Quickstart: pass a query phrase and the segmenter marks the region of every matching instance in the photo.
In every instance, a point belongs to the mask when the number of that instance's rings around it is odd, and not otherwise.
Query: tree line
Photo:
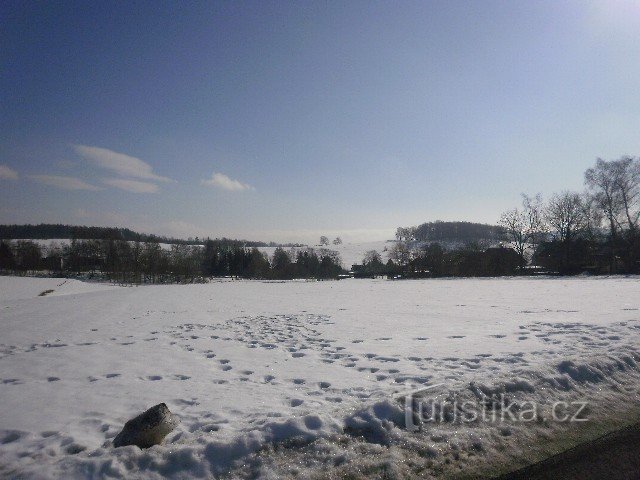
[[[391,277],[414,278],[441,277],[458,276],[462,277],[477,276],[499,276],[516,274],[523,266],[521,259],[513,249],[501,246],[487,248],[476,242],[469,242],[459,247],[453,248],[446,248],[437,242],[417,243],[410,243],[403,241],[396,241],[389,251],[389,258],[385,264],[382,259],[380,253],[374,250],[366,252],[361,265],[354,266],[354,276],[359,277],[372,277],[380,275]]]
[[[428,222],[416,227],[398,227],[395,241],[389,252],[389,259],[385,264],[377,251],[367,251],[361,265],[356,266],[356,275],[366,277],[378,275],[400,275],[405,277],[440,276],[489,276],[527,274],[540,272],[568,275],[586,272],[594,274],[640,273],[640,159],[625,156],[615,160],[598,159],[593,167],[586,170],[584,177],[585,190],[581,192],[564,191],[554,194],[545,202],[540,194],[533,196],[522,194],[521,205],[502,213],[497,226],[464,222]]]
[[[73,240],[67,244],[52,243],[44,247],[30,240],[0,241],[0,270],[11,273],[43,272],[68,276],[79,275],[126,283],[169,283],[202,282],[208,277],[228,277],[262,279],[280,279],[309,278],[326,279],[335,278],[343,272],[339,255],[335,252],[324,249],[315,250],[310,248],[296,251],[277,247],[271,257],[254,246],[249,246],[237,240],[205,240],[204,245],[174,244],[165,249],[157,242],[130,241],[110,239],[95,240]]]
[[[179,239],[171,237],[140,233],[134,231],[127,228],[122,228],[68,225],[62,224],[42,224],[34,225],[29,224],[25,225],[0,225],[0,239],[47,239],[92,240],[116,240],[149,242],[153,243],[203,245],[204,239],[195,238]],[[221,241],[237,242],[249,247],[275,247],[280,245],[274,242],[251,241],[245,240],[235,240],[224,238]],[[284,246],[293,246],[291,243]]]
[[[525,261],[529,251],[531,263],[562,274],[573,274],[582,272],[601,273],[640,273],[640,158],[625,156],[609,161],[598,158],[594,166],[584,172],[585,191],[581,192],[565,191],[553,194],[545,203],[539,194],[533,198],[523,194],[521,207],[504,212],[500,221],[520,257]]]

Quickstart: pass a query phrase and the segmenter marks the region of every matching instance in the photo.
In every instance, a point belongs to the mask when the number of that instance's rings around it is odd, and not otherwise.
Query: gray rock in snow
[[[113,444],[115,448],[130,445],[135,445],[141,448],[147,448],[161,443],[166,435],[170,433],[179,422],[178,418],[170,412],[165,403],[161,403],[152,407],[143,413],[132,419],[127,421],[123,429],[114,439]]]

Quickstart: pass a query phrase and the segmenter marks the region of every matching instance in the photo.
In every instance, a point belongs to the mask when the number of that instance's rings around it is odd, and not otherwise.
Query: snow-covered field
[[[532,459],[533,446],[582,427],[561,422],[455,425],[451,422],[430,424],[417,433],[406,431],[400,396],[434,385],[449,403],[453,397],[480,400],[505,392],[513,402],[532,401],[546,409],[552,400],[587,400],[591,417],[633,414],[640,397],[640,279],[632,278],[449,279],[404,281],[348,280],[337,282],[289,282],[223,281],[206,284],[121,287],[60,279],[0,277],[0,477],[53,478],[188,478],[221,475],[278,477],[300,475],[311,477],[349,474],[357,478],[380,475],[452,477],[485,465],[517,464]],[[162,401],[182,420],[163,445],[142,451],[136,447],[111,448],[110,442],[129,418]]]

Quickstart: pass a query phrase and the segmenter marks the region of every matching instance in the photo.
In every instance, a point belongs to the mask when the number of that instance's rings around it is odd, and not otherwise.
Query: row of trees
[[[395,276],[399,275],[406,278],[439,277],[448,276],[491,276],[514,275],[523,265],[521,258],[513,249],[501,247],[485,248],[477,243],[471,242],[454,249],[446,249],[437,242],[417,243],[396,242],[389,252],[389,260],[384,264],[380,255],[376,250],[366,252],[361,266],[357,266],[356,276],[369,277],[379,275]]]
[[[540,195],[532,198],[523,194],[522,206],[502,213],[500,223],[507,233],[515,250],[522,259],[563,274],[569,274],[585,271],[596,273],[640,273],[640,159],[626,156],[619,159],[609,161],[598,159],[594,167],[588,169],[584,174],[585,192],[564,191],[553,195],[547,202],[543,202]]]
[[[584,174],[585,192],[564,191],[553,195],[545,202],[540,194],[534,196],[522,195],[521,206],[504,212],[496,226],[466,222],[430,222],[414,227],[399,227],[396,232],[396,241],[389,253],[389,259],[385,264],[377,251],[367,252],[356,273],[360,276],[389,275],[400,275],[408,277],[433,276],[489,276],[519,274],[536,271],[536,266],[538,270],[563,274],[573,274],[582,272],[601,273],[640,273],[640,159],[626,156],[612,161],[598,159]]]
[[[241,278],[278,279],[307,278],[334,279],[342,272],[341,261],[336,252],[323,249],[317,251],[310,249],[295,251],[277,247],[271,258],[255,247],[248,247],[241,242],[230,240],[207,240],[204,245],[174,244],[164,249],[158,242],[147,242],[106,239],[102,240],[73,240],[68,244],[61,245],[54,242],[45,248],[30,240],[0,241],[0,270],[15,272],[47,271],[65,275],[80,274],[99,277],[126,283],[161,283],[202,281],[205,276],[229,276]]]

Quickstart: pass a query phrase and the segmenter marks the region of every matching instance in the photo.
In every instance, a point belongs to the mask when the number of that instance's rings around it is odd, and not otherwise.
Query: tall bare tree
[[[615,240],[620,230],[627,230],[634,236],[638,233],[640,218],[640,159],[635,159],[626,155],[617,160],[607,161],[598,158],[595,167],[588,169],[585,173],[585,183],[606,217],[609,224],[611,237]]]
[[[622,208],[622,203],[616,179],[619,170],[616,166],[615,162],[609,162],[598,158],[595,167],[589,168],[585,173],[585,183],[598,208],[602,211],[608,223],[611,239],[615,242],[618,232],[619,218]]]
[[[624,218],[627,224],[627,228],[634,238],[637,233],[640,216],[640,159],[635,159],[627,156],[613,162],[615,166],[615,184],[620,196]]]

